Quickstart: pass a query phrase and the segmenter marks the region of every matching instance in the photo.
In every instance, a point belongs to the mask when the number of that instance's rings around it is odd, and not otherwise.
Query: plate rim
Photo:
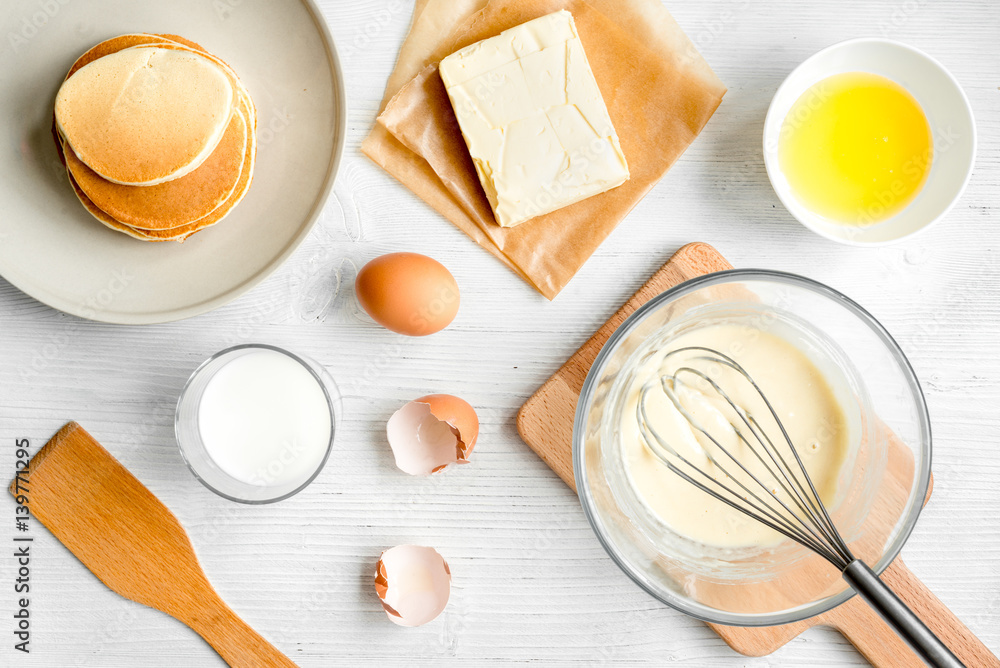
[[[336,134],[333,150],[322,187],[303,225],[282,251],[242,283],[210,298],[182,307],[139,313],[126,313],[87,306],[51,293],[40,296],[38,290],[29,289],[19,277],[9,277],[0,270],[0,277],[32,299],[59,312],[95,322],[123,325],[145,325],[175,322],[207,313],[234,301],[262,283],[281,267],[301,245],[311,232],[322,213],[329,198],[340,170],[346,146],[348,107],[342,62],[328,23],[315,0],[298,0],[309,13],[323,43],[333,76],[333,91],[337,98],[336,106],[337,120],[333,129]]]

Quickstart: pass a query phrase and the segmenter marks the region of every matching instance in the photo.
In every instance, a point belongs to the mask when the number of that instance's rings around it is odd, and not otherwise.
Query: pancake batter
[[[793,467],[797,466],[764,402],[740,374],[722,365],[693,359],[699,352],[667,354],[688,346],[708,346],[734,359],[755,380],[776,411],[822,499],[829,506],[836,500],[837,484],[851,445],[846,416],[826,378],[803,352],[783,338],[750,326],[720,323],[693,330],[674,339],[668,349],[651,357],[639,370],[629,391],[621,425],[626,474],[645,506],[676,533],[707,545],[730,548],[769,546],[784,540],[780,534],[705,493],[666,467],[645,445],[636,418],[636,409],[643,386],[688,365],[706,373],[742,408],[755,417]],[[697,433],[658,384],[645,398],[648,423],[671,447],[699,468],[734,486],[708,458],[710,453],[736,478],[761,495],[764,491],[745,475],[719,448]],[[680,374],[683,382],[673,386],[679,400],[692,416],[750,470],[768,484],[773,481],[747,445],[738,440],[729,422],[739,418],[709,385],[690,374]]]

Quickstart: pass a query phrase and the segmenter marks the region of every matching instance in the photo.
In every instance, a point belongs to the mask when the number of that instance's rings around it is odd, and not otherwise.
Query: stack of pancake
[[[70,181],[80,201],[93,216],[108,227],[145,241],[183,240],[198,231],[219,222],[241,201],[251,185],[256,149],[256,109],[246,89],[228,65],[193,42],[174,35],[130,34],[104,41],[83,54],[71,68],[56,97],[53,134]]]

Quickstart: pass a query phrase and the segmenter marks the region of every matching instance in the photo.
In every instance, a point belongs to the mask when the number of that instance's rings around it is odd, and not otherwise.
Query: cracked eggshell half
[[[392,415],[387,424],[387,437],[398,468],[411,475],[426,475],[438,472],[455,463],[467,463],[478,438],[479,428],[478,416],[472,406],[460,398],[445,394],[435,394],[422,397],[406,404]]]
[[[446,607],[450,594],[451,574],[447,562],[434,548],[414,545],[400,545],[383,552],[377,562],[374,582],[377,594],[389,619],[398,625],[412,627],[423,625],[435,619]]]

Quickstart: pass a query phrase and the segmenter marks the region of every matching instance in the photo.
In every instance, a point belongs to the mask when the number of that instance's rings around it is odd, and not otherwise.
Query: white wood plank
[[[914,2],[674,1],[666,3],[731,90],[700,139],[599,250],[560,297],[549,304],[361,155],[358,146],[370,127],[409,17],[410,2],[321,0],[321,7],[344,54],[351,111],[344,169],[319,226],[284,268],[234,304],[184,322],[150,327],[119,327],[87,322],[55,312],[0,281],[0,471],[13,471],[12,439],[27,436],[37,448],[67,419],[79,420],[175,511],[189,530],[210,578],[232,607],[303,666],[539,663],[545,665],[668,663],[703,666],[816,666],[865,665],[843,638],[828,629],[811,630],[771,657],[750,659],[733,654],[705,625],[659,605],[634,586],[605,556],[570,491],[520,442],[512,421],[518,407],[678,246],[697,239],[713,243],[737,266],[762,266],[801,273],[839,288],[873,312],[899,340],[923,381],[935,428],[935,492],[903,554],[911,568],[995,651],[1000,653],[1000,420],[996,408],[1000,400],[1000,231],[996,211],[1000,172],[1000,5],[990,1]],[[955,72],[975,108],[980,142],[976,171],[965,196],[946,221],[914,240],[882,250],[860,250],[833,245],[802,228],[784,211],[769,186],[760,156],[760,133],[769,99],[790,69],[816,50],[847,37],[889,36],[926,50]],[[190,371],[212,351],[245,340],[275,343],[311,356],[331,370],[345,397],[336,453],[314,486],[293,499],[268,507],[239,507],[209,493],[189,474],[177,452],[172,431],[173,402]],[[210,649],[183,626],[157,612],[124,601],[105,589],[46,530],[34,530],[32,666],[221,666]],[[408,340],[380,329],[360,312],[350,290],[356,268],[376,255],[401,248],[429,254],[447,263],[462,287],[463,307],[452,328],[427,339]],[[483,426],[473,464],[431,480],[412,479],[395,470],[383,436],[384,421],[402,402],[435,390],[461,395],[478,407]],[[371,569],[380,550],[407,540],[434,545],[449,559],[456,579],[452,601],[442,618],[421,629],[403,629],[387,623],[371,588]],[[10,642],[12,595],[2,583],[0,665],[21,658]],[[0,580],[10,578],[11,560],[0,556]]]

